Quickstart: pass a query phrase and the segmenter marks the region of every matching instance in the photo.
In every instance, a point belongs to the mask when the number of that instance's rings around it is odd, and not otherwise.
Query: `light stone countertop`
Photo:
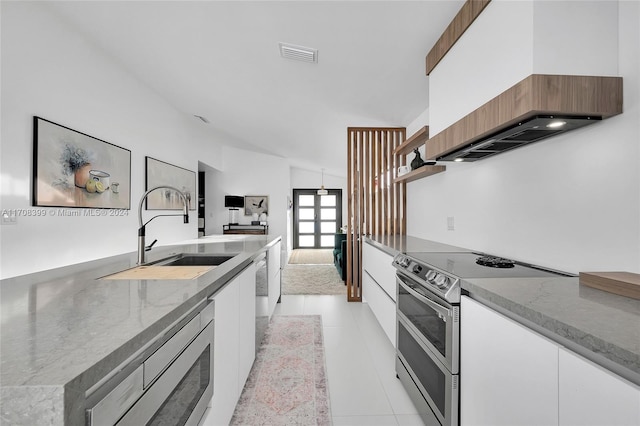
[[[84,397],[87,390],[201,301],[212,295],[250,263],[255,256],[280,240],[280,236],[214,236],[188,241],[175,245],[157,247],[147,253],[149,263],[178,253],[220,254],[238,254],[233,258],[193,280],[98,280],[98,278],[136,266],[137,253],[130,253],[42,272],[7,279],[0,281],[1,320],[0,375],[0,424],[31,424],[33,418],[40,424],[84,425]]]
[[[557,277],[559,278],[477,279],[462,281],[462,288],[468,292],[469,296],[594,362],[640,386],[640,300],[625,297],[580,285],[578,277]]]
[[[388,236],[369,236],[364,238],[366,242],[394,257],[400,253],[423,252],[468,252],[472,250],[446,244],[405,235],[390,235]]]
[[[559,278],[471,279],[462,282],[462,289],[474,299],[606,368],[640,386],[640,301],[580,285],[578,277],[557,277]],[[400,253],[421,252],[462,252],[471,250],[409,236],[374,236],[365,238],[365,241],[393,256]]]

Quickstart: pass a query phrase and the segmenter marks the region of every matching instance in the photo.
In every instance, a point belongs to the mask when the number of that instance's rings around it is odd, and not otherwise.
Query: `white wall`
[[[430,136],[432,137],[462,117],[532,73],[533,65],[532,49],[533,43],[533,4],[528,1],[511,1],[493,0],[484,10],[429,75],[429,116]]]
[[[293,189],[319,189],[323,181],[322,172],[318,172],[310,170],[295,167],[291,167],[291,186],[290,197],[293,197]],[[342,189],[342,224],[346,226],[347,210],[347,181],[345,177],[329,175],[325,171],[324,176],[324,187],[327,189]]]
[[[269,196],[268,214],[269,234],[282,236],[282,242],[287,241],[287,198],[290,182],[289,161],[283,158],[224,146],[223,153],[225,160],[223,168],[223,186],[225,190],[225,195],[237,195],[241,196],[254,195],[265,195]],[[239,217],[239,224],[250,224],[252,217],[244,215],[242,208]]]
[[[144,191],[144,159],[147,155],[194,171],[198,171],[198,158],[219,169],[222,161],[221,148],[205,125],[190,116],[179,112],[66,25],[50,14],[46,8],[35,2],[1,2],[1,104],[1,208],[36,210],[31,204],[32,117],[36,115],[131,150],[131,210],[124,217],[64,217],[48,215],[44,217],[18,216],[16,225],[2,225],[0,239],[1,267],[0,276],[4,278],[137,250],[137,203]],[[156,219],[147,227],[147,240],[158,239],[158,245],[197,237],[197,212],[192,210],[188,226],[176,217]]]
[[[639,33],[640,3],[627,1],[615,2],[516,2],[492,1],[430,75],[430,128],[432,136],[531,73],[547,73],[618,75],[624,78],[624,113],[600,123],[477,162],[461,164],[448,163],[446,172],[408,184],[408,234],[573,272],[600,270],[621,270],[640,272],[640,130],[640,108]],[[564,39],[557,47],[549,38],[561,25]],[[455,231],[447,231],[447,217],[453,216]],[[427,123],[413,122],[408,127],[417,128]],[[571,49],[582,42],[591,48]]]

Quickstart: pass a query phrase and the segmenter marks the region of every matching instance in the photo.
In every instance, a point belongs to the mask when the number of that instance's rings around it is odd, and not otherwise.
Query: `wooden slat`
[[[385,193],[385,197],[387,201],[387,219],[385,222],[386,230],[385,235],[390,235],[393,229],[392,224],[394,219],[393,212],[393,205],[392,190],[389,184],[388,177],[387,179],[388,174],[392,169],[393,138],[390,138],[387,143],[386,147],[385,156],[387,160],[386,168],[382,172],[385,179],[385,184],[384,189]]]
[[[426,75],[429,75],[436,66],[451,48],[490,2],[492,0],[467,0],[455,17],[426,56]]]
[[[399,210],[399,184],[394,181],[393,176],[399,165],[398,158],[398,154],[396,154],[397,148],[400,144],[398,142],[398,138],[394,138],[392,160],[392,164],[390,178],[391,182],[390,182],[393,192],[392,191],[393,203],[393,216],[394,218],[392,235],[397,235],[399,232],[399,221],[401,217]]]
[[[353,286],[351,269],[352,271],[352,236],[354,235],[351,218],[353,218],[353,173],[354,169],[353,164],[353,132],[348,128],[347,145],[347,215],[347,261],[346,265],[347,269],[346,276],[347,292],[348,300],[351,300],[352,286]]]
[[[387,230],[386,235],[391,235],[393,232],[393,224],[395,217],[393,210],[393,189],[388,178],[389,174],[393,169],[393,157],[394,139],[390,138],[387,145],[386,156],[388,160],[387,162],[387,166],[384,171],[385,181],[385,189],[386,195],[388,202],[388,211]]]
[[[364,223],[364,199],[365,195],[364,190],[364,182],[366,170],[363,163],[364,151],[364,144],[361,143],[359,152],[358,161],[360,173],[358,177],[359,181],[358,189],[359,191],[359,227],[356,239],[356,253],[357,255],[354,270],[356,287],[355,285],[354,299],[361,300],[362,266],[362,236],[365,235]],[[369,133],[370,132],[365,132],[365,141]]]
[[[376,227],[371,233],[380,233],[383,225],[384,214],[381,208],[383,201],[382,184],[382,178],[380,172],[384,158],[382,147],[386,141],[386,139],[381,131],[377,131],[378,136],[376,147],[376,162],[371,172],[375,176],[376,184],[375,190],[376,196],[376,203],[374,207],[376,214]]]

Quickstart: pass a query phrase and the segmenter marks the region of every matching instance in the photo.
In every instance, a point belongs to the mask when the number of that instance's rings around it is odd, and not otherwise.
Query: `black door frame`
[[[317,235],[315,247],[303,247],[306,248],[321,248],[319,235],[321,235],[320,225],[320,211],[321,207],[318,199],[317,188],[315,189],[293,189],[293,249],[299,248],[299,233],[298,226],[299,222],[298,213],[298,195],[313,195],[316,197],[314,217],[315,226],[314,235]],[[336,221],[336,228],[335,232],[337,233],[342,226],[342,189],[327,189],[329,195],[336,195]]]

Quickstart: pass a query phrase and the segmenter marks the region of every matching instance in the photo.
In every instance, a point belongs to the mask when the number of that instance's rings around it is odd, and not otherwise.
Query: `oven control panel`
[[[439,293],[446,294],[453,286],[457,285],[458,278],[450,275],[433,267],[419,263],[402,253],[394,258],[394,266],[415,279],[429,285],[434,291],[436,288]]]

